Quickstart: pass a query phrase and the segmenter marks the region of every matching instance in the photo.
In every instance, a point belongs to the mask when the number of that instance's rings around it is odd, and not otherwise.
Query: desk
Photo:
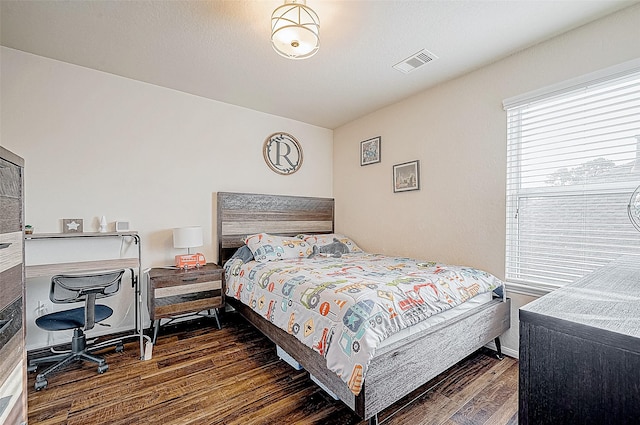
[[[140,349],[140,359],[144,359],[144,340],[142,320],[143,300],[140,284],[140,279],[142,275],[141,254],[141,240],[137,232],[129,231],[125,232],[111,232],[101,233],[93,232],[71,233],[45,233],[25,235],[25,240],[34,242],[41,240],[64,239],[107,238],[131,238],[137,247],[137,257],[99,260],[95,261],[85,261],[27,265],[25,269],[26,278],[45,277],[63,273],[74,273],[122,269],[138,269],[138,274],[133,276],[135,316],[135,333],[129,337],[138,337]]]

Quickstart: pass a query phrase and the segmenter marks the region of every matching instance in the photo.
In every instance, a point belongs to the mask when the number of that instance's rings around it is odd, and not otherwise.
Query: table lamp
[[[174,248],[180,249],[187,248],[187,255],[176,255],[175,258],[176,267],[187,269],[197,267],[204,266],[206,262],[204,255],[200,253],[191,254],[189,249],[203,245],[203,237],[202,228],[199,226],[188,226],[190,227],[173,228],[173,242]]]

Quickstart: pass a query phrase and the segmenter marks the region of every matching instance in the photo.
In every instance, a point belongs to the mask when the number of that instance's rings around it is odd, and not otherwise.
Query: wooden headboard
[[[218,264],[222,265],[231,256],[235,250],[244,244],[243,239],[248,235],[262,232],[285,236],[292,236],[302,233],[332,233],[334,229],[334,199],[326,198],[257,194],[217,192],[217,224]]]

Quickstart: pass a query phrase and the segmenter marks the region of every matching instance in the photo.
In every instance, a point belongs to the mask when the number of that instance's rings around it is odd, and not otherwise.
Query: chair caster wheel
[[[122,343],[118,343],[120,344],[117,344],[115,348],[115,352],[123,352],[124,350],[124,345]]]
[[[106,364],[98,366],[97,371],[101,374],[107,371],[109,368],[108,364]]]
[[[32,372],[36,372],[37,370],[37,365],[28,365],[27,370],[27,372],[32,373]]]
[[[34,387],[36,391],[40,391],[42,389],[46,388],[48,384],[48,381],[45,379],[41,380],[36,380]]]

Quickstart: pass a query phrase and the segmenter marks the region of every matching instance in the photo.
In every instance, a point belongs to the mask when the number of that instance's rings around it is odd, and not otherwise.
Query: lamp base
[[[185,269],[198,268],[205,265],[206,261],[204,255],[201,253],[194,253],[196,254],[175,255],[175,263],[176,267]]]

